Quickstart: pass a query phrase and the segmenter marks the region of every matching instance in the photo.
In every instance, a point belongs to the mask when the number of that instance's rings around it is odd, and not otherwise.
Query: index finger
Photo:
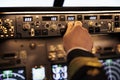
[[[66,30],[65,34],[67,34],[72,30],[74,22],[68,22],[67,26],[67,30]]]

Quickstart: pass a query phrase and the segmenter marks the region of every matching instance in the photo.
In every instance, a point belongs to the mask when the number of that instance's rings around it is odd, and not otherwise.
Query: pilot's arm
[[[94,56],[91,52],[93,45],[92,39],[87,30],[88,29],[86,29],[82,27],[82,23],[79,21],[75,21],[77,22],[69,22],[68,25],[67,30],[63,38],[63,45],[67,54],[68,70],[68,80],[107,80],[107,78],[105,74],[105,72],[102,67],[102,65],[98,60],[98,58]]]

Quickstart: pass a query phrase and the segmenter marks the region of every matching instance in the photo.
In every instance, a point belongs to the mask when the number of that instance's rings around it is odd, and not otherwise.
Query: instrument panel
[[[30,14],[23,14],[25,15],[17,14],[1,14],[0,19],[0,38],[22,38],[39,37],[47,37],[56,36],[60,36],[64,35],[65,32],[67,27],[67,23],[71,21],[81,21],[83,23],[83,27],[84,27],[88,30],[90,34],[101,34],[112,33],[116,33],[120,32],[120,14],[118,13],[98,13],[100,14],[92,13],[83,13],[85,14],[79,13],[73,13],[75,14],[69,13],[60,13],[54,14],[56,13],[46,14],[42,13],[36,14],[32,14],[28,13]]]
[[[106,58],[107,56],[111,60],[110,56],[119,56],[120,54],[120,43],[119,39],[120,27],[120,15],[119,11],[112,12],[112,11],[107,12],[107,11],[102,12],[102,11],[96,12],[98,11],[92,12],[81,12],[75,11],[71,12],[67,11],[62,12],[62,11],[51,12],[47,11],[49,12],[19,12],[13,12],[0,13],[0,47],[1,51],[0,56],[0,79],[8,79],[29,80],[67,80],[68,75],[67,74],[66,53],[64,50],[62,42],[62,37],[64,34],[67,28],[67,23],[71,21],[80,21],[83,23],[83,27],[85,27],[91,35],[94,42],[92,53],[96,54],[97,57],[101,57]],[[112,65],[114,60],[110,62],[105,62],[108,60],[101,59],[100,60],[103,64],[103,66],[108,67],[107,64]],[[120,75],[118,71],[118,75]],[[117,79],[112,79],[115,80]]]

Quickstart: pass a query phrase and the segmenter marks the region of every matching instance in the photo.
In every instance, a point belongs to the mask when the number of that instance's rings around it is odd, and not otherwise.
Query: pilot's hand
[[[75,21],[77,22],[69,22],[67,28],[65,35],[64,33],[63,41],[63,45],[65,49],[66,53],[67,52],[71,49],[74,48],[78,47],[76,48],[81,48],[87,50],[87,51],[91,51],[93,46],[92,38],[91,37],[87,30],[88,29],[86,29],[82,27],[82,23],[79,21]]]

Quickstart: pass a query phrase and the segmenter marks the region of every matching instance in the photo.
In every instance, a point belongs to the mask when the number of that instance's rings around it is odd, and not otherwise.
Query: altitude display
[[[97,16],[84,16],[84,19],[87,20],[96,20],[97,18]]]
[[[56,16],[43,16],[42,19],[44,21],[57,21],[58,19],[58,17]]]
[[[25,73],[25,69],[23,68],[13,68],[9,69],[6,69],[0,70],[0,80],[26,80]]]
[[[25,22],[29,22],[33,21],[33,17],[23,17],[23,21]]]
[[[75,16],[67,16],[67,20],[70,21],[74,21],[75,20]]]
[[[108,59],[104,60],[101,60],[102,63],[107,75],[108,75],[108,80],[120,80],[120,59]]]

